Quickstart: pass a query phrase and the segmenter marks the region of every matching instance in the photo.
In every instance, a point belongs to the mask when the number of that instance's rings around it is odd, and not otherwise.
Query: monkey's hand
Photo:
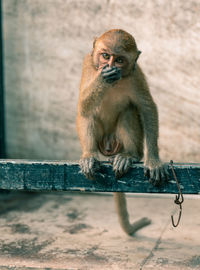
[[[159,186],[165,183],[168,179],[169,174],[168,171],[168,166],[160,161],[161,160],[152,160],[148,161],[148,159],[145,163],[144,168],[144,175],[148,177],[150,183],[154,185],[155,186]]]
[[[94,157],[90,157],[88,158],[81,158],[79,162],[80,167],[82,172],[86,177],[87,178],[91,180],[94,180],[95,178],[96,173],[100,170],[100,162],[96,159]]]
[[[115,177],[118,178],[122,177],[125,173],[127,173],[130,168],[131,168],[133,163],[138,161],[139,160],[126,154],[119,154],[115,156],[112,162],[113,164],[113,169],[115,173]]]
[[[104,80],[108,83],[112,83],[120,79],[121,79],[122,74],[121,73],[121,69],[117,67],[114,66],[110,68],[107,65],[103,67],[101,73]]]

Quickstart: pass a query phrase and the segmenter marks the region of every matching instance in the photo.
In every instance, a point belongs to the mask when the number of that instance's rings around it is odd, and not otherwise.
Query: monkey
[[[106,32],[94,40],[92,52],[86,55],[83,64],[78,105],[77,120],[77,128],[82,150],[82,155],[79,162],[81,170],[88,179],[96,179],[100,170],[100,165],[99,155],[111,159],[116,178],[120,178],[131,168],[134,163],[141,161],[144,155],[144,145],[145,143],[146,153],[144,163],[144,173],[149,179],[150,183],[156,186],[165,182],[168,174],[166,167],[159,157],[158,140],[158,110],[150,92],[146,77],[137,62],[140,52],[137,47],[134,37],[127,32],[121,29],[113,29]],[[138,230],[152,222],[147,218],[143,218],[130,225],[126,203],[125,194],[117,191],[114,195],[120,224],[122,228],[128,235],[132,235]]]

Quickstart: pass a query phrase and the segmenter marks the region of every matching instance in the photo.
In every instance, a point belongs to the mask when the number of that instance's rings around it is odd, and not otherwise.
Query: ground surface
[[[141,217],[146,216],[152,219],[152,224],[141,230],[133,237],[126,236],[121,230],[117,220],[112,197],[105,194],[51,193],[40,194],[34,193],[18,193],[14,196],[1,201],[0,214],[0,269],[15,269],[19,270],[32,269],[64,269],[68,270],[105,269],[132,269],[172,269],[200,269],[200,238],[199,234],[200,224],[200,217],[199,213],[200,207],[199,200],[192,200],[186,197],[183,207],[183,215],[180,226],[176,229],[171,226],[170,216],[176,208],[173,203],[173,198],[137,197],[128,197],[129,208],[131,219],[135,220]]]

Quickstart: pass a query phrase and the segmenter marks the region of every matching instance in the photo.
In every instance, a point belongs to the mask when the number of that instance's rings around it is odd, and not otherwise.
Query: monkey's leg
[[[132,165],[133,162],[138,162],[142,159],[143,155],[143,137],[144,139],[143,129],[136,108],[128,108],[127,110],[123,112],[119,118],[117,125],[116,136],[122,144],[122,149],[114,158],[113,165],[113,169],[115,172],[116,177],[118,178],[122,176],[127,172]]]
[[[115,204],[116,206],[116,210],[118,214],[119,224],[120,222],[121,227],[126,234],[131,235],[135,233],[138,230],[150,224],[151,224],[151,220],[145,217],[140,219],[132,224],[130,224],[129,219],[129,214],[128,214],[126,201],[125,194],[123,193],[117,192],[119,193],[114,193]]]
[[[97,158],[98,158],[98,154],[97,143],[98,135],[96,135],[101,133],[100,127],[99,129],[98,123],[95,122],[94,119],[87,119],[83,117],[79,116],[77,123],[78,133],[79,135],[82,148],[82,154],[81,158],[79,162],[81,169],[83,173],[87,178],[92,180],[95,179],[95,176],[97,172],[100,168],[100,163]]]

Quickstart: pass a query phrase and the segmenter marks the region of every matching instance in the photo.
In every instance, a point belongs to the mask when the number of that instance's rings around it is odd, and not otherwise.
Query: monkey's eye
[[[117,57],[115,61],[116,62],[120,64],[124,63],[124,59],[121,57]]]
[[[103,53],[102,55],[104,59],[109,60],[110,59],[110,55],[106,53]]]

